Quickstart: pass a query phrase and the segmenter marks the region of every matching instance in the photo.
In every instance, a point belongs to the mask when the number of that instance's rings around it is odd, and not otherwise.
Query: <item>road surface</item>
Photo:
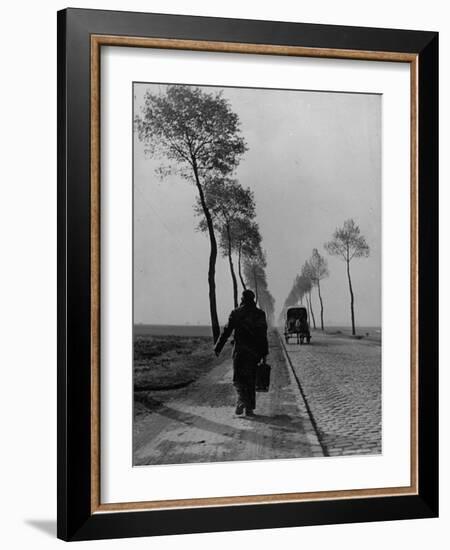
[[[372,340],[356,339],[345,336],[330,336],[314,330],[311,346],[291,344],[285,346],[292,366],[298,379],[316,425],[319,438],[328,456],[358,454],[377,454],[381,452],[381,343]]]
[[[235,415],[236,396],[232,381],[232,365],[231,358],[186,388],[169,392],[144,392],[137,396],[141,407],[146,406],[149,414],[141,414],[135,426],[134,443],[134,465],[212,462],[224,461],[324,456],[291,369],[285,359],[278,334],[273,330],[269,335],[270,353],[270,363],[272,367],[271,389],[266,393],[257,393],[255,417],[239,417]],[[231,347],[227,346],[222,353],[231,353]]]
[[[277,332],[273,330],[269,334],[270,354],[268,361],[272,367],[271,387],[269,393],[257,393],[257,407],[253,418],[239,417],[234,414],[236,397],[232,382],[232,367],[231,358],[214,367],[210,372],[185,388],[161,392],[139,392],[135,397],[140,409],[134,428],[134,465],[192,463],[311,457],[359,454],[375,454],[381,452],[381,345],[375,342],[328,335],[313,331],[312,345],[283,344]],[[228,345],[222,353],[231,353]]]

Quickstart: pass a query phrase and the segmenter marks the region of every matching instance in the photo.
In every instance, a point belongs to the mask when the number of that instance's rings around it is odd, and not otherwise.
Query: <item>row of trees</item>
[[[311,297],[312,288],[317,288],[320,305],[320,317],[321,329],[324,330],[324,308],[320,282],[329,276],[327,261],[315,247],[312,252],[311,257],[303,263],[300,274],[296,276],[292,287],[285,302],[282,313],[283,318],[287,308],[302,303],[305,298],[313,324],[316,329],[316,322]],[[324,244],[324,248],[330,255],[338,257],[345,262],[350,295],[350,306],[352,334],[356,335],[354,307],[354,294],[350,271],[350,263],[354,258],[369,257],[370,250],[365,238],[361,234],[360,229],[353,219],[345,220],[342,227],[336,229],[331,240]]]
[[[265,254],[259,247],[253,250],[253,254],[247,257],[244,263],[244,271],[245,285],[243,282],[243,288],[250,288],[255,293],[256,301],[259,305],[266,313],[267,319],[270,326],[274,323],[274,319],[275,301],[272,295],[268,289],[266,274],[265,270],[266,266],[266,259]]]
[[[296,275],[291,289],[285,301],[284,307],[281,314],[283,318],[287,307],[299,304],[303,305],[305,299],[314,328],[316,328],[316,320],[312,303],[312,291],[314,287],[317,287],[320,304],[320,317],[321,329],[324,330],[324,310],[323,301],[320,284],[321,280],[329,276],[328,266],[325,258],[319,253],[318,249],[314,248],[309,259],[304,262],[301,269],[300,274]]]
[[[197,195],[194,212],[200,218],[198,229],[208,235],[210,246],[208,269],[208,290],[212,333],[214,342],[219,337],[220,329],[217,312],[215,273],[219,249],[228,260],[232,282],[234,306],[238,306],[238,282],[233,258],[237,256],[238,274],[242,287],[253,289],[261,306],[267,308],[268,318],[273,315],[273,299],[268,290],[265,274],[265,256],[261,246],[261,237],[256,218],[254,195],[249,188],[244,188],[233,175],[248,146],[241,133],[239,119],[221,93],[207,93],[198,88],[188,86],[168,85],[163,93],[146,92],[142,112],[134,119],[138,137],[146,146],[146,151],[152,155],[166,160],[167,164],[159,166],[158,171],[161,177],[175,173],[196,187]]]
[[[249,288],[254,291],[257,303],[265,310],[269,320],[273,317],[274,309],[274,300],[268,289],[265,269],[266,265],[265,253],[262,248],[262,239],[256,219],[256,207],[253,193],[250,188],[244,188],[237,179],[215,175],[208,180],[205,189],[205,202],[213,220],[213,226],[219,237],[219,247],[223,256],[228,262],[232,283],[234,307],[238,307],[239,281],[243,289]],[[208,230],[202,207],[198,198],[194,211],[200,218],[198,229],[204,232]],[[236,275],[235,260],[237,264],[237,273]]]

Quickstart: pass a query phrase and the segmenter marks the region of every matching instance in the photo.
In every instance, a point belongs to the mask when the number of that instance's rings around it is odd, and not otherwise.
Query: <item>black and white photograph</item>
[[[379,94],[133,82],[133,466],[368,455],[382,454],[382,340],[381,281],[382,237],[381,200],[382,168],[381,142],[382,98]]]
[[[152,550],[309,549],[358,550],[446,548],[450,536],[450,451],[449,348],[450,236],[450,134],[444,122],[450,115],[450,21],[444,1],[408,4],[382,0],[372,6],[357,0],[296,2],[90,0],[30,2],[4,3],[1,103],[2,162],[1,169],[2,298],[2,547],[8,550],[59,550],[63,542],[83,542],[82,550]]]

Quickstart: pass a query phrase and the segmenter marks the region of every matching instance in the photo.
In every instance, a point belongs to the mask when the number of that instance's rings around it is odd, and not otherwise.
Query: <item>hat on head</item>
[[[247,304],[249,303],[253,303],[255,300],[255,295],[253,291],[248,289],[247,289],[242,292],[242,302]]]

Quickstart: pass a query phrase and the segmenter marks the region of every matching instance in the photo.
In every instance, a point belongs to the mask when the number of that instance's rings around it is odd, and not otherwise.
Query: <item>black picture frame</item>
[[[58,11],[58,366],[58,537],[65,540],[80,540],[267,528],[436,517],[438,513],[438,33],[430,32],[183,16],[77,9]],[[91,133],[91,35],[105,35],[289,46],[372,52],[398,52],[417,55],[418,100],[417,109],[418,143],[418,336],[418,491],[415,495],[236,505],[93,513],[91,500],[93,479],[91,444],[91,361],[92,353],[91,328]]]

